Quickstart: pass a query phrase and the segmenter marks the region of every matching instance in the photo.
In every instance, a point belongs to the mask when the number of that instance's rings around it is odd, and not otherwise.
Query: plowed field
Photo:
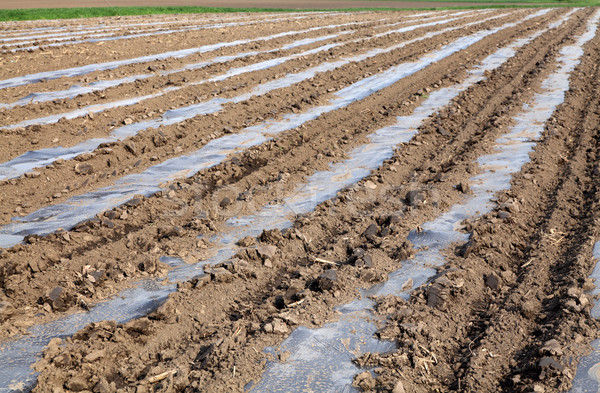
[[[69,392],[346,392],[597,392],[600,386],[600,339],[594,270],[600,251],[600,9],[539,8],[493,10],[182,15],[2,23],[0,32],[0,391]]]

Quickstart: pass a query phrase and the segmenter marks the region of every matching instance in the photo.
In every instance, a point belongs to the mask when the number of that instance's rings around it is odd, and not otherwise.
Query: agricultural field
[[[450,392],[597,392],[600,387],[600,308],[596,308],[595,265],[600,254],[600,8],[470,9],[466,10],[192,14],[10,22],[0,24],[0,391],[14,392]]]

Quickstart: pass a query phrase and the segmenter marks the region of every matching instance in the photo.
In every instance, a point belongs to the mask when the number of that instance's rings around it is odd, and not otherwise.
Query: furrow
[[[35,91],[11,103],[6,103],[0,104],[0,108],[11,109],[17,106],[22,106],[33,103],[51,101],[57,99],[69,98],[71,99],[81,95],[87,94],[98,91],[103,91],[109,88],[144,79],[154,76],[156,74],[150,74],[146,73],[144,74],[134,75],[119,79],[113,80],[102,80],[91,83],[87,86],[73,85],[68,89],[64,90],[43,92],[44,91]],[[158,75],[169,75],[174,73],[202,68],[212,64],[209,60],[199,63],[191,63],[187,64],[183,67],[170,70],[161,71]],[[340,25],[328,25],[313,29],[295,31],[290,34],[301,34],[340,27],[360,24],[365,22],[356,22],[354,23],[348,23]],[[241,56],[249,56],[260,51],[254,52],[241,52]],[[278,37],[273,37],[273,41]],[[220,58],[226,56],[218,56]],[[232,56],[231,59],[236,58]]]
[[[569,85],[569,74],[575,82],[570,91],[579,91],[581,71],[572,72],[581,57],[587,70],[595,61],[583,56],[582,46],[595,37],[597,14],[588,22],[588,31],[573,44],[560,50],[558,70],[546,79],[535,99],[516,120],[508,135],[498,140],[501,147],[499,152],[478,161],[488,170],[474,179],[483,183],[472,187],[476,196],[481,189],[497,190],[508,187],[511,172],[530,160],[528,154],[546,126],[546,134],[532,155],[533,160],[517,174],[511,189],[500,193],[495,211],[467,224],[471,235],[468,243],[459,244],[458,250],[466,259],[450,255],[446,257],[449,262],[437,275],[434,282],[419,290],[408,306],[397,304],[400,309],[382,335],[386,338],[401,338],[406,352],[383,357],[373,362],[367,358],[365,364],[393,364],[407,371],[400,381],[419,392],[437,386],[444,391],[530,391],[534,389],[549,391],[564,390],[573,375],[557,361],[544,355],[561,355],[554,350],[563,345],[561,337],[576,325],[578,333],[590,335],[589,322],[573,320],[562,303],[582,292],[576,287],[584,281],[585,271],[590,269],[589,256],[596,230],[592,226],[595,216],[588,213],[598,197],[592,185],[581,187],[580,171],[593,172],[589,149],[577,149],[578,144],[589,146],[590,134],[577,136],[576,140],[558,141],[547,134],[557,126],[553,111],[558,108],[559,117],[567,104],[561,104]],[[399,379],[387,365],[379,383],[393,386]],[[431,328],[409,330],[414,320],[426,320]],[[433,360],[439,358],[426,369],[423,363],[414,362],[417,358]],[[379,308],[386,310],[395,303],[383,298]],[[481,203],[472,210],[485,211]],[[557,155],[555,162],[547,158],[549,154]],[[439,338],[450,335],[455,338],[450,341]],[[590,102],[592,113],[597,96]],[[581,101],[577,107],[586,115]],[[561,344],[550,347],[558,337]],[[556,206],[570,206],[566,211]],[[413,360],[411,367],[402,365]],[[567,102],[573,99],[570,93]]]
[[[81,108],[75,112],[60,113],[46,118],[28,120],[17,124],[0,127],[0,129],[11,129],[39,124],[48,124],[55,123],[61,116],[70,119],[81,116],[81,113],[97,113],[101,111],[93,106],[89,106]],[[326,36],[318,36],[315,38],[307,38],[305,42],[299,41],[268,51],[272,52],[294,48],[302,45],[315,43],[324,40],[341,36],[347,34],[353,33],[357,30],[347,30]],[[178,69],[167,71],[160,72],[160,76],[172,75],[185,70],[193,70],[206,67],[208,64],[205,62],[189,64],[182,69]],[[456,20],[456,18],[445,21],[421,24],[401,29],[397,29],[384,33],[387,34],[400,33],[412,30],[419,27],[425,27],[438,24],[449,23]],[[341,25],[333,25],[321,27],[324,29],[343,27],[347,27],[359,24],[360,23],[349,23]],[[144,79],[152,75],[147,75],[134,76],[127,80],[127,82]],[[190,86],[198,85],[198,82],[193,82],[174,88],[177,90]],[[251,53],[241,55],[244,57],[261,53],[259,52],[249,52]],[[212,82],[222,80],[222,79],[211,78],[206,82]],[[111,107],[111,103],[100,104],[108,109]],[[356,39],[349,42],[360,42],[362,39]],[[396,23],[389,25],[384,25],[384,27],[390,27],[396,25]],[[226,76],[239,75],[239,74],[231,74]],[[343,42],[336,45],[338,46],[343,44]],[[234,60],[228,58],[225,60]],[[119,106],[115,103],[115,107]],[[140,101],[144,100],[140,98]]]
[[[500,30],[516,26],[514,21],[493,29],[481,31],[470,36],[460,38],[455,42],[416,61],[395,66],[384,72],[361,80],[337,92],[334,99],[325,105],[314,107],[305,113],[284,116],[285,120],[252,127],[243,132],[213,140],[203,148],[207,151],[207,155],[197,154],[200,166],[205,165],[206,157],[210,157],[209,162],[215,165],[215,152],[224,159],[234,146],[262,143],[266,140],[264,135],[273,134],[295,128],[328,112],[341,109],[353,102],[364,98],[391,84],[457,52]],[[100,194],[119,195],[118,200],[107,196],[100,198],[95,193],[85,196],[74,197],[65,204],[52,206],[22,218],[17,222],[0,229],[3,234],[1,244],[5,247],[13,245],[28,234],[48,234],[60,228],[68,228],[85,218],[81,214],[82,209],[86,211],[87,217],[113,207],[124,202],[132,196],[131,191],[117,191],[121,188],[117,185],[115,191],[110,188],[98,190]],[[213,113],[221,107],[222,100],[217,100],[190,108],[184,113],[174,111],[171,117],[168,111],[164,117],[166,124],[180,123],[187,116],[195,116],[200,113]],[[284,78],[284,82],[291,84],[298,82],[298,75],[303,79],[312,77],[314,73],[324,70],[322,65],[310,71]],[[147,182],[139,180],[134,182],[135,192],[149,195],[157,191],[156,186],[152,185],[146,192],[142,192],[138,184]],[[151,123],[141,125],[137,124],[121,127],[125,130],[133,129],[136,133],[140,128],[159,127]],[[338,68],[340,64],[353,61],[357,58],[350,58],[339,62],[328,63],[330,69]],[[265,94],[274,87],[265,85],[261,85],[254,94]],[[129,185],[132,181],[129,177],[125,177],[116,184]],[[175,158],[160,164],[167,168],[171,166],[180,167],[171,163]],[[528,16],[525,20],[545,14],[545,10]],[[379,54],[383,51],[374,49],[373,53],[367,53],[366,58]],[[275,81],[274,88],[282,87],[281,81]],[[94,204],[96,208],[83,203],[86,199]],[[392,47],[396,49],[403,47],[405,42]],[[143,173],[132,177],[140,176],[143,180],[147,175]],[[158,180],[155,176],[155,181],[161,182],[169,179]],[[193,172],[201,168],[192,167]],[[248,98],[243,95],[240,101]],[[98,205],[97,200],[104,201]],[[176,171],[180,176],[182,171]]]
[[[292,75],[291,75],[288,83],[294,83],[295,81],[294,79],[298,76]],[[311,77],[311,75],[306,73],[300,74],[300,76],[304,78],[307,77]],[[328,63],[332,66],[334,67],[338,64],[334,63]],[[180,120],[178,119],[168,119],[167,117],[167,120],[172,122],[175,120]],[[275,87],[282,87],[279,85],[275,85]],[[261,86],[264,88],[267,86],[265,85]],[[218,101],[214,103],[218,105]],[[404,44],[400,44],[398,45],[402,45]],[[127,129],[127,127],[124,128]],[[203,108],[198,108],[201,109]],[[140,126],[135,126],[138,127]]]
[[[76,75],[84,75],[92,71],[108,70],[128,64],[135,64],[153,59],[178,58],[184,57],[194,53],[201,53],[207,46],[193,48],[191,42],[198,42],[199,39],[207,43],[212,43],[212,48],[218,48],[218,44],[224,47],[245,43],[264,30],[270,30],[272,35],[280,28],[291,30],[290,26],[294,24],[293,20],[280,18],[262,21],[252,24],[253,22],[233,28],[229,28],[230,36],[234,38],[233,42],[223,43],[220,35],[209,31],[189,32],[174,44],[172,40],[178,37],[178,34],[167,35],[164,39],[154,40],[142,40],[139,48],[131,47],[132,43],[123,43],[115,42],[111,43],[111,48],[122,59],[108,62],[95,61],[98,56],[91,56],[87,63],[97,62],[88,66],[82,66],[60,69],[53,71],[35,72],[17,77],[6,79],[0,82],[0,90],[17,86],[22,86],[32,83],[37,83],[41,80],[50,80],[62,77]],[[66,57],[71,53],[85,53],[91,48],[97,49],[98,43],[81,47],[73,47],[69,51],[65,50],[56,53],[62,64],[69,64],[74,62]],[[12,56],[6,55],[4,59],[2,73],[4,75],[17,75],[27,72],[27,68],[16,69],[10,62]],[[321,17],[312,17],[304,16],[300,21],[308,27],[317,27],[327,20]],[[57,67],[53,62],[50,66],[44,56],[33,54],[32,58],[40,57],[40,66],[46,69]],[[155,53],[162,48],[170,51],[166,53],[158,53],[154,55],[136,56],[142,49],[146,54],[150,51]],[[335,19],[353,21],[350,17],[341,15]],[[271,22],[271,28],[256,28]],[[127,46],[128,52],[120,46]],[[153,48],[149,47],[149,43],[154,43]],[[177,47],[184,49],[172,49]]]
[[[318,130],[322,129],[327,126],[328,123],[338,123],[342,121],[342,123],[346,123],[348,127],[357,127],[351,123],[353,122],[347,123],[351,119],[346,120],[342,120],[344,116],[343,113],[334,118],[330,120],[325,119],[321,121],[321,124],[316,124],[312,125],[312,129]],[[330,135],[330,138],[334,139],[338,139],[344,136],[345,143],[347,145],[349,140],[353,142],[360,143],[361,140],[363,140],[364,136],[355,135],[350,139],[343,134],[345,133],[340,134],[338,130],[337,134]],[[287,161],[288,170],[292,170],[293,164],[289,164],[289,159],[282,162],[277,162],[276,157],[270,157],[272,158],[265,159],[267,163],[273,161],[272,168],[265,168],[264,171],[271,171],[278,167],[278,166],[285,165],[284,162]],[[436,78],[430,74],[425,74],[418,77],[417,81],[411,82],[407,86],[402,86],[402,89],[406,89],[410,91],[411,87],[410,88],[411,84],[420,84],[427,83],[432,77]],[[173,165],[171,166],[175,168],[183,166],[187,167],[190,159],[189,157],[182,157],[181,161],[173,160]],[[436,72],[440,75],[448,70],[444,64],[441,64]],[[252,179],[252,175],[247,181],[251,184],[257,181],[261,183],[261,180]],[[301,161],[295,163],[296,166],[300,167],[305,164]],[[241,185],[240,183],[239,187],[243,188],[244,179],[240,179]],[[303,156],[308,153],[304,153],[300,150],[299,150],[301,158]],[[385,117],[383,117],[379,119],[376,121],[378,122],[384,121]],[[162,171],[163,175],[168,174],[168,171]],[[233,136],[229,139],[234,139],[238,137]],[[155,180],[155,184],[158,184],[156,177]],[[169,166],[165,167],[165,169],[168,170]],[[161,167],[160,164],[156,170]],[[373,127],[371,126],[362,126],[365,127]],[[200,153],[204,150],[199,150]],[[315,161],[313,158],[311,162]],[[178,165],[174,164],[180,162]],[[215,146],[216,144],[219,142],[215,142]],[[301,149],[299,146],[297,149]],[[322,162],[323,158],[320,159]],[[409,102],[406,102],[407,105]],[[159,172],[155,172],[156,174]],[[352,145],[348,146],[351,147]]]
[[[442,48],[442,50],[437,51],[438,56],[449,56],[449,53],[444,51],[444,49],[453,48],[456,50],[460,50],[470,46],[472,43],[465,39],[463,40],[459,39],[455,44],[449,44],[447,48]],[[368,78],[365,83],[368,82],[376,85],[378,89],[385,87],[390,81],[386,79],[385,83],[378,85],[375,83],[379,80],[378,78],[389,78],[390,74],[386,72],[376,76],[377,78]],[[402,67],[397,66],[401,68],[393,69],[392,70],[398,73],[397,77],[401,77],[405,75],[401,72]],[[350,93],[354,91],[353,89],[344,89],[339,92],[338,95],[343,92],[348,92]],[[101,313],[101,306],[93,309]],[[403,67],[409,67],[405,70],[411,70],[408,64]],[[435,57],[431,58],[428,59],[434,62]],[[485,32],[488,34],[493,34],[493,29],[492,32]],[[477,37],[477,33],[472,37]],[[340,100],[343,100],[343,97],[340,97]],[[335,101],[331,105],[335,105]],[[499,27],[495,30],[498,31]],[[293,118],[289,119],[293,121]]]
[[[36,41],[28,41],[14,42],[7,44],[0,45],[0,47],[6,48],[5,53],[11,52],[26,51],[30,52],[37,49],[87,43],[107,42],[111,41],[144,37],[155,35],[160,35],[206,29],[215,28],[220,28],[229,26],[244,25],[232,23],[226,26],[222,25],[209,25],[202,28],[198,27],[188,27],[176,29],[165,30],[164,28],[158,28],[142,30],[137,30],[129,31],[125,34],[115,35],[115,33],[102,33],[90,35],[90,34],[60,38],[49,40],[52,42],[45,42],[41,44],[37,43],[31,46],[21,47],[14,49],[8,49],[7,46],[22,46]],[[406,18],[421,18],[421,15],[414,15]],[[57,41],[64,41],[62,42],[55,42]],[[156,31],[156,33],[151,32]]]

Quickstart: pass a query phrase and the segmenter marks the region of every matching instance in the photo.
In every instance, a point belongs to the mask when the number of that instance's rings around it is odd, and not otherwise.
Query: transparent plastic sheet
[[[252,388],[252,392],[319,391],[356,391],[351,385],[354,376],[359,370],[351,360],[367,352],[374,352],[373,333],[376,328],[370,312],[374,304],[370,296],[396,295],[408,300],[411,290],[425,283],[436,273],[436,268],[444,264],[444,259],[441,251],[455,242],[468,240],[468,235],[460,231],[461,223],[464,219],[488,212],[493,206],[491,200],[495,193],[510,186],[511,174],[517,172],[529,159],[529,155],[555,108],[564,100],[564,94],[568,88],[568,78],[582,54],[580,47],[595,34],[598,14],[590,22],[587,32],[579,38],[577,44],[561,49],[558,70],[543,82],[544,92],[536,95],[531,105],[524,105],[524,111],[515,119],[516,123],[507,134],[496,140],[496,152],[478,158],[482,173],[469,179],[474,194],[463,203],[456,205],[436,219],[423,225],[421,232],[412,231],[408,237],[418,251],[413,259],[402,261],[400,269],[389,275],[389,280],[362,292],[362,297],[337,309],[342,315],[339,322],[330,323],[319,329],[296,329],[280,347],[280,351],[289,351],[290,355],[286,363],[270,362],[262,380]],[[462,90],[482,79],[483,71],[497,68],[513,54],[514,50],[543,33],[539,32],[526,39],[519,40],[507,48],[503,48],[482,62],[481,66],[471,71],[470,81],[432,93],[423,106],[431,105],[430,100],[439,100],[436,107],[456,96]],[[356,343],[369,343],[362,349],[357,346],[351,356],[330,350],[346,342],[349,338]],[[391,345],[381,342],[379,352],[388,351]],[[429,114],[421,106],[414,113]],[[411,124],[411,119],[403,120],[401,124]]]
[[[0,103],[0,108],[11,109],[18,106],[23,106],[32,103],[38,103],[52,101],[56,99],[74,98],[80,95],[87,94],[98,91],[102,91],[112,87],[145,79],[155,76],[155,74],[139,74],[117,79],[96,81],[83,86],[77,85],[73,85],[64,90],[41,92],[36,92],[28,95],[11,103]],[[254,52],[242,52],[236,55],[222,56],[202,62],[188,64],[181,68],[159,72],[159,75],[168,75],[189,70],[202,68],[214,64],[250,56],[257,54],[270,52],[252,51]],[[347,24],[322,26],[317,28],[286,32],[286,35],[300,34],[323,29],[335,28],[349,26],[359,24],[357,23],[349,23]],[[273,39],[279,37],[279,35],[270,35],[272,36],[260,37],[254,40],[260,41]],[[294,42],[286,48],[284,47],[272,50],[273,52],[280,49],[290,49],[295,47]],[[301,43],[296,46],[306,45],[308,43]]]
[[[70,159],[80,154],[92,151],[102,143],[118,141],[137,134],[143,130],[176,124],[200,115],[214,114],[222,110],[224,104],[241,102],[277,89],[285,88],[309,79],[320,73],[334,70],[352,62],[362,61],[384,53],[399,49],[415,42],[467,26],[479,24],[488,20],[499,18],[506,15],[499,15],[458,27],[453,27],[434,32],[382,49],[374,49],[362,54],[331,62],[326,62],[297,73],[286,75],[282,77],[260,85],[248,93],[230,98],[222,98],[218,97],[201,103],[178,108],[165,112],[160,118],[138,122],[115,128],[107,138],[97,138],[88,140],[67,148],[57,147],[30,151],[7,162],[0,164],[0,179],[15,178],[35,168],[48,165],[59,159]],[[198,84],[222,80],[231,76],[277,65],[287,59],[279,58],[230,70],[224,74],[199,82],[194,83]],[[327,45],[304,52],[301,55],[316,53],[342,44],[340,43]],[[397,30],[415,29],[419,27],[410,26]],[[295,58],[300,55],[291,55]],[[438,24],[443,22],[430,22]],[[178,88],[174,86],[171,91]]]
[[[233,46],[276,38],[294,34],[296,32],[286,32],[256,39],[245,39],[206,45],[199,47],[167,52],[134,58],[94,64],[52,71],[48,71],[21,76],[0,81],[0,89],[15,87],[66,77],[82,76],[97,71],[102,71],[114,69],[122,66],[172,58],[182,58],[193,54],[209,52],[220,48]],[[262,22],[269,23],[283,21],[287,21],[291,19],[302,19],[307,17],[295,17],[293,18],[270,19]],[[226,27],[230,24],[224,23],[217,25],[212,25],[212,28]],[[245,24],[241,23],[236,26],[241,26]],[[248,22],[247,25],[255,22]],[[205,29],[205,27],[195,29]]]
[[[109,109],[134,105],[146,100],[162,96],[168,93],[207,82],[224,80],[234,75],[240,75],[244,73],[270,68],[296,58],[307,55],[330,49],[341,44],[331,44],[310,51],[302,52],[298,54],[265,61],[241,68],[237,73],[235,69],[230,71],[219,78],[212,78],[199,82],[185,83],[180,86],[166,88],[154,93],[142,96],[132,97],[127,99],[86,106],[70,112],[65,112],[34,119],[27,120],[11,125],[0,127],[0,130],[12,129],[36,125],[43,125],[55,123],[62,119],[72,119],[84,116],[90,113],[97,114]],[[302,45],[306,45],[352,33],[352,31],[309,39],[304,39],[299,41],[298,46]],[[295,45],[291,44],[287,46],[292,47]],[[95,86],[102,86],[102,83]]]
[[[34,102],[44,102],[60,98],[72,98],[80,94],[103,90],[124,83],[128,83],[154,76],[154,74],[142,74],[123,78],[121,83],[111,80],[95,82],[93,86],[86,88],[73,86],[65,91],[44,92],[31,94],[13,103],[7,104],[0,104],[0,108],[10,109],[17,106],[22,106]],[[245,52],[235,55],[223,56],[207,61],[189,64],[181,68],[158,72],[160,76],[169,75],[188,70],[199,69],[218,62],[223,62],[263,53],[271,53],[280,50],[287,50],[300,46],[307,45],[348,34],[353,34],[353,29],[332,34],[299,40],[276,49],[261,51]],[[105,109],[95,108],[101,105],[93,105],[71,112],[67,112],[41,118],[28,120],[11,125],[2,126],[0,129],[12,129],[37,124],[49,124],[57,122],[62,117],[70,119],[86,115],[85,111],[97,113],[104,110],[121,106],[118,101],[116,102],[103,104]],[[297,34],[318,30],[353,26],[362,24],[365,22],[356,22],[343,24],[318,27],[296,32]],[[415,28],[409,26],[408,30],[398,29],[380,33],[367,39],[371,39],[391,34],[414,30]],[[390,27],[407,22],[403,21],[382,26],[380,27]],[[192,82],[177,88],[178,89],[199,84]],[[267,39],[278,38],[275,36],[256,39],[261,41]],[[421,28],[432,25],[428,23],[419,25]],[[365,39],[350,40],[349,43],[362,41]],[[458,18],[448,19],[443,23],[448,23]],[[139,103],[147,98],[139,97]],[[348,43],[340,43],[336,46]],[[132,102],[135,98],[129,98]],[[437,17],[427,19],[437,19]]]
[[[201,28],[199,27],[181,28],[177,29],[165,30],[163,28],[143,29],[131,31],[126,34],[114,35],[114,33],[100,33],[94,34],[91,32],[82,32],[78,35],[74,35],[68,36],[67,32],[63,38],[48,38],[49,41],[55,41],[25,47],[21,47],[14,49],[8,49],[9,46],[21,46],[29,43],[33,43],[36,41],[11,41],[4,43],[0,42],[0,47],[7,49],[2,52],[4,53],[22,51],[29,51],[41,48],[54,47],[84,43],[92,43],[128,39],[146,36],[168,34],[173,33],[184,32],[192,30],[214,28],[211,26]],[[403,19],[410,20],[417,16],[408,16]],[[121,30],[121,28],[105,29],[108,30]],[[419,15],[428,15],[428,13]],[[99,37],[107,37],[105,38],[97,38]]]
[[[13,223],[0,227],[0,247],[8,247],[19,242],[28,234],[47,234],[55,231],[59,228],[67,229],[96,214],[124,203],[136,194],[150,195],[160,190],[158,184],[213,166],[223,161],[228,155],[265,142],[275,134],[295,128],[326,113],[343,108],[421,70],[431,64],[449,56],[498,31],[519,24],[514,22],[493,29],[479,31],[469,36],[462,37],[436,51],[427,54],[417,61],[400,64],[380,73],[361,80],[335,93],[328,104],[311,108],[305,113],[285,115],[283,120],[277,121],[268,120],[258,125],[213,140],[194,153],[173,158],[150,168],[139,174],[128,175],[117,181],[115,185],[71,198],[64,203],[50,206],[39,210],[27,216],[13,219]],[[289,74],[281,79],[266,83],[257,87],[255,91],[236,98],[241,101],[257,94],[264,94],[272,89],[286,86],[308,78],[325,69],[335,69],[346,59],[330,63],[325,63],[297,74]],[[201,113],[213,113],[220,109],[223,99],[218,98],[208,102],[166,112],[163,116],[163,124],[176,124],[186,117],[191,117]],[[113,133],[126,132],[137,132],[153,123],[157,128],[159,124],[153,121],[133,124],[116,129]],[[360,56],[349,58],[353,60],[359,57],[372,56],[382,52],[376,49]],[[524,21],[544,14],[549,10],[542,10],[525,18]],[[400,47],[407,43],[402,43],[395,46]],[[184,172],[180,168],[188,168]]]
[[[222,247],[218,248],[215,256],[203,262],[187,265],[176,259],[162,258],[173,268],[168,275],[169,282],[188,280],[202,273],[202,267],[206,264],[214,264],[230,258],[235,252],[234,242],[241,237],[258,234],[263,228],[276,227],[284,228],[290,225],[287,209],[292,206],[294,211],[311,209],[322,201],[331,198],[339,189],[349,185],[365,176],[393,153],[394,145],[410,137],[415,131],[414,127],[403,128],[407,119],[399,118],[402,123],[375,132],[370,138],[370,143],[354,150],[350,160],[332,166],[332,170],[315,173],[298,193],[286,200],[284,206],[271,205],[251,217],[233,219],[228,222],[230,229],[218,239]],[[92,308],[89,312],[76,314],[48,324],[33,327],[27,336],[19,337],[0,345],[0,362],[7,365],[5,374],[0,375],[0,388],[16,391],[33,386],[36,377],[29,367],[51,338],[69,336],[89,323],[104,320],[126,321],[146,314],[161,304],[169,293],[175,290],[175,284],[164,284],[159,280],[147,280],[139,283],[136,288],[124,291],[117,296]],[[337,97],[321,110],[338,108],[369,95],[424,67],[415,67],[418,62],[401,64],[387,71],[368,78],[337,93]],[[371,338],[375,328],[359,313],[342,318],[342,327],[346,329],[353,328],[347,348],[355,354],[367,350],[386,350],[390,348],[389,344],[376,342]],[[490,34],[519,23],[504,24],[493,31],[478,32],[468,37],[463,37],[435,52],[427,55],[422,61],[429,64],[466,48]],[[329,330],[314,331],[307,329],[296,330],[285,345],[291,350],[301,342],[300,350],[305,347],[306,338],[300,335],[307,334],[321,341],[339,334],[340,325],[331,325]],[[271,134],[303,124],[306,114],[288,116],[288,119],[250,128],[257,132],[267,130]],[[356,370],[351,367],[340,373],[335,386],[345,383]],[[316,355],[309,352],[303,355],[295,350],[290,360],[309,359]],[[330,375],[332,369],[324,363],[321,375]],[[341,367],[355,366],[349,361],[339,362]],[[440,104],[431,95],[431,109]],[[343,173],[357,164],[363,167],[354,168],[351,174]],[[206,155],[202,160],[215,160],[214,156]],[[427,114],[430,109],[422,109],[421,116]],[[252,143],[262,143],[266,137],[262,135],[262,141]],[[287,375],[283,370],[278,376]],[[183,167],[188,168],[187,163],[182,163]],[[238,146],[236,140],[232,149]],[[179,171],[179,177],[186,174]],[[324,182],[331,182],[324,188]],[[438,99],[445,98],[442,93]],[[271,364],[269,370],[276,366]],[[537,14],[526,19],[541,15]]]

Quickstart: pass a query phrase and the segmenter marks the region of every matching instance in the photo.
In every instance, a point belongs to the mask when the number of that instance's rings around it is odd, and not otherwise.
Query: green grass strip
[[[97,7],[57,8],[14,9],[0,10],[0,21],[42,20],[43,19],[62,19],[85,18],[113,16],[148,15],[165,14],[184,14],[207,13],[255,12],[287,11],[289,10],[277,10],[262,8],[221,8],[205,7],[183,6],[170,6],[166,7]]]
[[[227,8],[184,6],[170,6],[166,7],[105,7],[73,8],[47,8],[25,9],[10,9],[0,10],[0,21],[12,21],[58,19],[89,18],[96,17],[142,15],[173,14],[222,13],[245,12],[294,12],[317,11],[333,11],[329,9],[304,9],[250,8]],[[545,6],[549,4],[553,6],[590,6],[600,4],[600,0],[590,0],[568,1],[552,0],[548,1],[542,0],[509,0],[501,2],[516,3],[512,5],[505,5],[492,2],[486,5],[472,5],[444,7],[380,8],[346,8],[334,9],[338,11],[387,11],[410,10],[437,10],[460,9],[499,8],[507,8],[527,6]],[[461,2],[481,2],[481,0],[461,0]],[[441,1],[455,2],[457,0],[434,0]]]

